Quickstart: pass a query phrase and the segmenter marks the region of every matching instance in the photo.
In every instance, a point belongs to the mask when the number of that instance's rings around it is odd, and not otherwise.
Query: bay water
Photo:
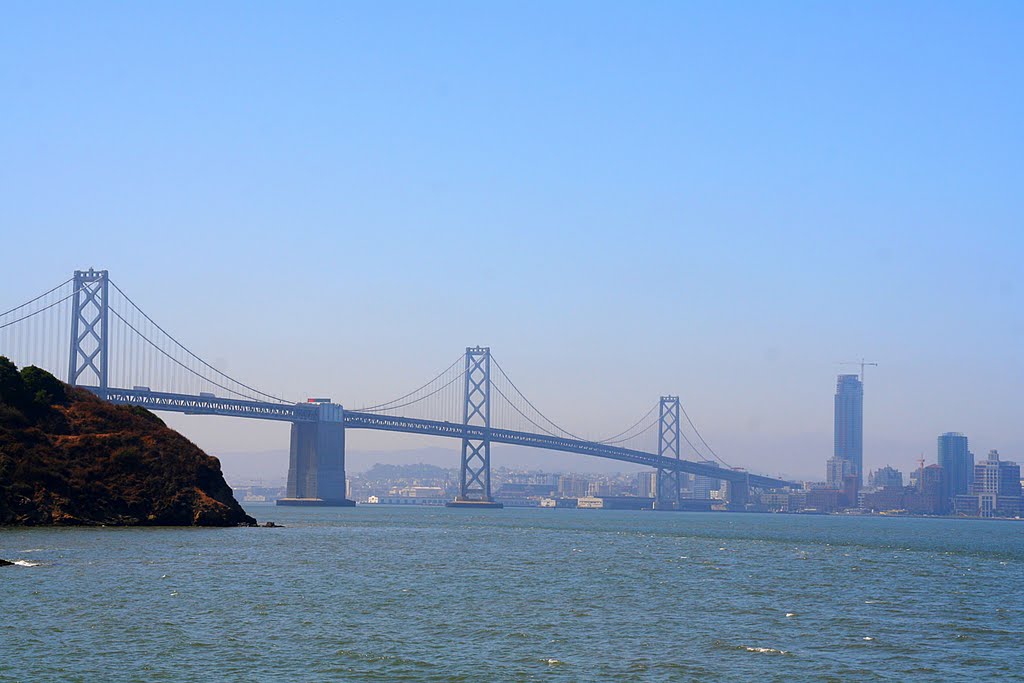
[[[0,528],[0,556],[18,564],[0,569],[0,681],[889,681],[1024,680],[1024,524],[1018,522],[903,518],[533,509],[476,510],[363,506],[352,509],[249,507],[248,512],[285,528]]]

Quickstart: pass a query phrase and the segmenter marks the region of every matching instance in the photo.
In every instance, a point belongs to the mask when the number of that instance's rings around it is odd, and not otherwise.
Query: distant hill
[[[0,356],[0,524],[41,525],[164,525],[230,526],[255,523],[235,500],[222,475],[219,463],[144,408],[112,405],[86,391],[70,387],[37,367],[18,369],[7,358]]]
[[[453,474],[457,477],[457,470],[451,470],[424,463],[398,465],[378,463],[361,475],[363,479],[372,480],[390,481],[423,479],[438,480],[444,480]]]

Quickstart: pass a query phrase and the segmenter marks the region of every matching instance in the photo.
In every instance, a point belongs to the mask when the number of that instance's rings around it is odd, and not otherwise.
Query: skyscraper
[[[948,510],[951,506],[953,496],[969,493],[974,474],[974,456],[968,449],[968,438],[962,434],[953,432],[943,433],[938,438],[938,446],[937,463],[944,468],[945,475],[943,486],[943,507]]]
[[[837,387],[834,402],[834,458],[849,462],[859,483],[863,484],[863,384],[857,375],[844,374],[837,377]]]

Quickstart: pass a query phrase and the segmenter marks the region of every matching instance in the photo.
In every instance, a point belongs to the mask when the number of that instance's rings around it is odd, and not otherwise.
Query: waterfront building
[[[968,438],[961,433],[947,432],[938,437],[937,463],[943,467],[945,474],[945,479],[943,487],[943,504],[948,511],[952,505],[952,500],[955,496],[969,493],[974,477],[974,455],[968,450]]]
[[[830,513],[840,509],[840,498],[842,494],[841,490],[837,488],[814,488],[806,491],[803,508],[821,513]]]
[[[549,483],[530,483],[510,482],[502,485],[498,491],[498,496],[517,497],[525,498],[532,497],[549,497],[555,492],[556,487]]]
[[[656,487],[656,471],[645,471],[637,474],[637,495],[641,497],[655,497]]]
[[[560,497],[573,498],[584,497],[588,495],[589,481],[585,477],[574,475],[566,475],[558,477],[558,493]]]
[[[842,374],[837,376],[837,386],[834,401],[834,458],[847,461],[851,464],[854,473],[862,484],[863,480],[863,384],[857,375]]]
[[[970,493],[954,497],[954,511],[958,514],[985,517],[1015,517],[1024,513],[1019,465],[1013,462],[1001,461],[997,450],[991,450],[986,460],[975,465]]]
[[[790,493],[784,492],[769,491],[761,495],[761,503],[771,512],[789,512],[791,499]]]
[[[855,474],[850,474],[845,477],[842,487],[842,493],[840,501],[844,507],[858,507],[859,501],[860,485],[861,481],[860,477]]]
[[[868,510],[879,512],[902,510],[906,509],[905,496],[906,491],[902,485],[897,486],[885,486],[865,493],[862,498],[862,507]]]
[[[716,478],[700,475],[696,475],[693,479],[692,492],[692,498],[702,500],[710,499],[715,496],[711,495],[721,487],[721,480]],[[704,460],[702,464],[709,465],[715,467],[721,467],[717,462]]]
[[[894,487],[903,488],[903,476],[901,472],[892,467],[887,465],[869,474],[869,488],[876,489],[883,489],[887,487]]]
[[[920,514],[942,514],[945,510],[943,499],[943,492],[945,488],[945,475],[944,468],[937,464],[933,464],[919,470],[916,489],[912,487],[905,499],[905,506],[908,511]]]
[[[827,460],[826,480],[828,487],[839,489],[844,487],[847,478],[856,474],[853,465],[850,461],[840,458],[834,457]]]

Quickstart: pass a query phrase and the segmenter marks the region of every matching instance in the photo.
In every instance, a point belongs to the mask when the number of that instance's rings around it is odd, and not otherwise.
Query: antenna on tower
[[[859,378],[862,384],[864,384],[865,366],[872,366],[877,367],[879,363],[875,362],[868,362],[862,357],[859,361],[839,362],[840,365],[860,365],[860,373]]]

